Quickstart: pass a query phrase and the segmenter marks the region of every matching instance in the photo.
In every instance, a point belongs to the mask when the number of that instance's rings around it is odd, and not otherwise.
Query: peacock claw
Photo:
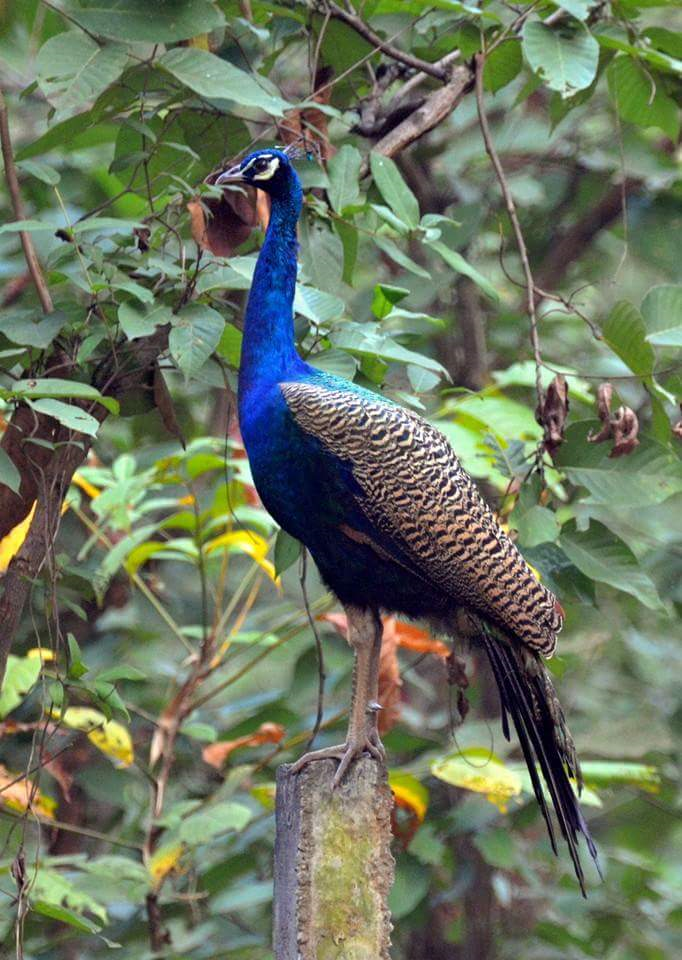
[[[332,790],[337,788],[353,760],[366,752],[381,763],[385,763],[385,750],[377,733],[373,732],[357,739],[352,739],[342,744],[324,748],[304,754],[292,767],[292,773],[297,774],[311,762],[326,759],[335,759],[340,761],[332,783]]]

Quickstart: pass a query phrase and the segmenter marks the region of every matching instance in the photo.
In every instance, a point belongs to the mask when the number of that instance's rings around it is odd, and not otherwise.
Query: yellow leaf
[[[22,813],[28,810],[46,818],[54,819],[57,804],[54,799],[44,794],[29,780],[20,774],[13,774],[0,764],[0,802],[11,809]]]
[[[393,771],[389,774],[389,783],[397,805],[410,810],[421,823],[424,819],[429,801],[429,792],[414,775]]]
[[[81,489],[92,499],[94,499],[100,495],[101,491],[87,480],[78,472],[72,476],[72,483]]]
[[[56,658],[54,651],[45,647],[35,647],[28,650],[26,654],[26,658],[33,659],[39,659],[43,662],[54,661]]]
[[[107,719],[100,711],[86,707],[69,707],[60,715],[60,711],[53,711],[53,715],[67,726],[71,728],[87,732],[89,740],[100,750],[121,766],[126,767],[130,766],[134,760],[134,751],[131,737],[127,728],[119,722]]]
[[[266,559],[269,548],[267,541],[261,536],[252,531],[242,530],[227,532],[207,542],[204,547],[205,552],[209,554],[221,548],[246,554],[252,558],[266,573],[274,583],[278,583],[273,563]]]
[[[180,505],[187,505],[191,506],[196,502],[195,497],[191,494],[187,494],[187,495],[180,497],[177,502]]]
[[[154,882],[155,886],[159,886],[165,877],[172,872],[176,873],[179,872],[179,862],[184,852],[185,848],[184,844],[180,843],[176,844],[169,844],[161,847],[155,852],[150,861],[148,867],[149,872]]]
[[[18,553],[26,538],[36,510],[37,501],[34,501],[30,511],[27,516],[8,533],[0,542],[0,573],[5,573],[9,565],[14,556]]]
[[[522,788],[522,781],[518,773],[510,769],[500,760],[485,749],[473,748],[449,756],[433,762],[431,766],[431,774],[450,784],[468,790],[481,793],[503,813],[507,811],[507,806],[510,799],[521,794]]]

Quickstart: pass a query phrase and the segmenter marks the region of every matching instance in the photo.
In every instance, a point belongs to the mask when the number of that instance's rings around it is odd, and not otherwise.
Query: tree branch
[[[438,64],[425,61],[401,50],[383,39],[357,15],[344,9],[331,0],[325,0],[318,12],[328,12],[332,17],[345,23],[349,26],[378,50],[397,61],[444,82],[448,79],[448,69]]]
[[[433,129],[445,119],[459,104],[464,96],[471,88],[474,79],[470,69],[463,65],[455,68],[449,81],[442,87],[432,92],[423,103],[374,145],[373,150],[386,156],[393,157],[419,138]],[[366,175],[369,169],[368,163],[364,162],[360,176]]]
[[[9,128],[8,113],[3,93],[0,89],[0,138],[6,179],[15,221],[25,220],[25,212],[14,161]],[[27,265],[38,294],[44,313],[53,313],[54,307],[49,291],[29,233],[25,231],[20,231],[20,237]]]

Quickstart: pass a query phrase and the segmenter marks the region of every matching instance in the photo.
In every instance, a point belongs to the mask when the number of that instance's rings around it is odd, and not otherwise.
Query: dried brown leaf
[[[569,408],[568,387],[565,378],[558,373],[550,383],[538,407],[537,418],[544,430],[544,447],[550,455],[554,454],[564,440],[565,426]]]

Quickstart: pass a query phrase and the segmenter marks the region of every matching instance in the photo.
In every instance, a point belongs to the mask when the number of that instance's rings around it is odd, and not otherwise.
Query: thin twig
[[[18,180],[11,141],[7,108],[3,93],[0,90],[0,137],[7,184],[15,221],[25,220],[25,210]],[[26,231],[20,231],[20,237],[27,265],[45,314],[54,312],[54,305],[32,242],[30,234]]]
[[[496,174],[512,226],[523,269],[526,285],[527,310],[530,322],[530,336],[534,356],[536,377],[536,389],[539,408],[542,403],[542,359],[538,334],[535,298],[535,285],[525,241],[518,217],[515,204],[500,159],[493,142],[489,125],[485,110],[483,88],[483,72],[486,58],[484,53],[477,53],[475,57],[475,81],[476,101],[480,127],[486,150]]]

